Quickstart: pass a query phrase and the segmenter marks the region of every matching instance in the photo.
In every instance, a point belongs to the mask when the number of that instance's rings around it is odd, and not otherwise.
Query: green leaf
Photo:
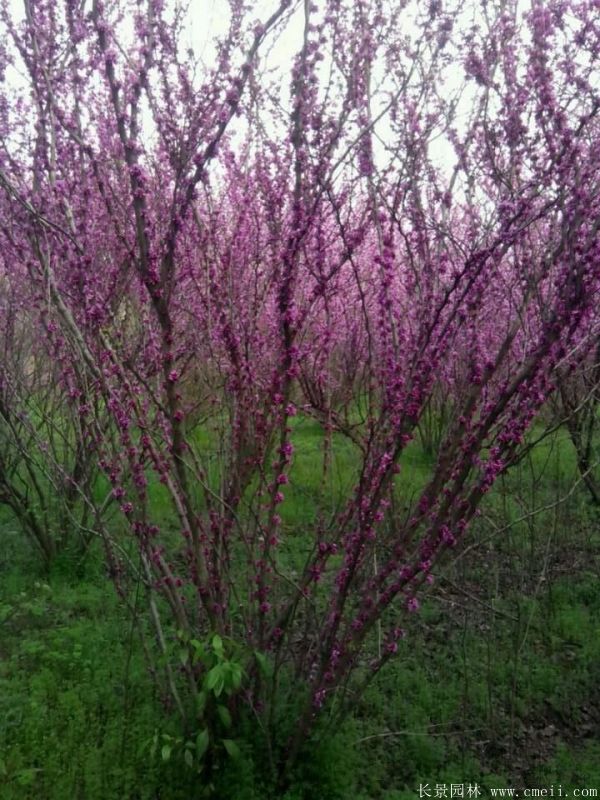
[[[186,749],[184,752],[184,759],[187,766],[191,768],[194,766],[194,760],[192,752],[190,750]]]
[[[238,746],[234,740],[230,739],[223,739],[222,742],[228,754],[231,758],[236,760],[241,758],[241,752]]]
[[[189,652],[186,648],[182,648],[180,651],[179,655],[182,665],[187,665],[189,658]]]
[[[207,692],[203,690],[198,693],[196,701],[197,709],[198,716],[202,716],[206,707],[208,696]]]
[[[242,682],[242,677],[243,671],[240,665],[236,663],[233,663],[231,671],[231,681],[234,689],[239,690],[241,686]]]
[[[224,674],[222,666],[220,664],[215,666],[208,672],[206,680],[206,688],[211,691],[218,697],[221,693],[224,687]]]
[[[170,759],[171,755],[172,749],[171,745],[167,744],[164,744],[161,750],[161,756],[163,761],[167,761]]]
[[[232,723],[232,719],[229,710],[226,706],[221,705],[217,705],[217,712],[221,721],[225,728],[230,728]]]
[[[194,649],[194,661],[196,662],[200,661],[205,664],[209,664],[213,662],[214,657],[208,653],[204,644],[197,639],[191,639],[190,644]]]
[[[202,758],[207,749],[210,742],[209,732],[207,728],[199,733],[196,739],[196,752],[198,759]]]
[[[224,651],[222,638],[216,633],[212,638],[211,644],[214,651],[219,657],[224,658]]]
[[[206,680],[206,687],[209,691],[213,690],[218,680],[221,675],[222,670],[220,665],[216,665],[207,673]]]

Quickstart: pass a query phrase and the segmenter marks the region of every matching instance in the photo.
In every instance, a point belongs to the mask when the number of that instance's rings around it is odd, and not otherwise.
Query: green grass
[[[569,579],[558,582],[552,596],[545,595],[527,609],[532,616],[526,645],[515,658],[515,636],[520,626],[505,617],[493,620],[468,607],[449,620],[445,605],[431,597],[424,610],[425,629],[417,624],[405,640],[398,661],[385,672],[362,699],[357,714],[365,764],[359,779],[366,797],[387,797],[420,784],[475,782],[486,785],[486,776],[505,775],[504,786],[542,785],[540,776],[551,773],[558,755],[566,763],[561,780],[565,788],[589,785],[578,780],[575,764],[581,764],[580,773],[592,775],[597,743],[587,740],[595,734],[591,724],[582,727],[582,721],[597,713],[600,699],[597,688],[600,675],[600,587],[595,576],[587,575],[575,587]],[[510,596],[497,605],[497,611],[509,613],[514,607]]]
[[[492,490],[468,541],[476,545],[464,559],[459,558],[433,586],[420,614],[410,620],[400,654],[356,702],[349,722],[308,751],[285,800],[339,799],[392,800],[417,797],[419,784],[476,782],[482,787],[562,785],[564,789],[599,785],[600,746],[597,727],[600,709],[600,582],[598,578],[599,525],[582,489],[567,495],[575,473],[575,457],[566,437],[545,440]],[[186,800],[198,797],[199,784],[183,765],[151,758],[148,746],[156,731],[176,734],[176,721],[160,701],[146,666],[140,641],[103,568],[99,550],[94,546],[85,561],[66,551],[47,574],[42,574],[13,522],[5,513],[0,519],[3,549],[0,559],[0,798],[8,800]],[[291,433],[296,448],[290,483],[282,509],[285,559],[300,563],[307,541],[304,535],[324,497],[332,513],[357,477],[355,445],[336,434],[331,471],[322,481],[322,432],[316,423],[298,417]],[[240,735],[244,758],[234,767],[224,767],[217,780],[223,800],[273,800],[250,723]],[[414,442],[405,451],[397,490],[398,502],[409,506],[427,479],[432,459]],[[162,486],[151,486],[153,512],[174,528]],[[214,437],[198,433],[207,450],[214,446]],[[532,508],[544,509],[534,516],[526,516]]]

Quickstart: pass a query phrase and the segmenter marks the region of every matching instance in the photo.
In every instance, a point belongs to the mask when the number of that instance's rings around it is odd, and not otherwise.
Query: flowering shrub
[[[437,563],[463,538],[485,492],[518,455],[528,427],[551,393],[556,367],[595,331],[599,269],[598,94],[593,72],[600,34],[592,4],[569,2],[478,4],[394,1],[274,2],[271,15],[257,21],[253,5],[229,0],[225,30],[209,43],[211,68],[188,43],[190,22],[183,7],[160,0],[83,4],[27,0],[22,19],[3,4],[0,178],[2,211],[0,269],[31,298],[36,335],[50,355],[67,413],[79,415],[85,444],[109,483],[126,529],[139,545],[140,568],[130,563],[88,485],[87,497],[118,585],[125,570],[139,570],[161,646],[165,644],[156,595],[187,643],[213,636],[244,643],[246,682],[242,701],[233,693],[227,714],[250,708],[260,719],[275,769],[284,777],[323,708],[343,714],[352,688],[369,679],[397,652],[404,614],[419,612],[419,591],[432,580]],[[294,471],[296,416],[311,417],[321,426],[323,487],[333,472],[333,435],[349,438],[356,458],[356,481],[336,506],[324,491],[306,530],[304,561],[294,572],[285,553],[284,514]],[[394,511],[395,486],[405,450],[440,392],[448,410],[435,467],[420,497],[402,513]],[[282,674],[290,675],[304,698],[295,732],[282,744],[275,739]],[[184,717],[188,696],[197,699],[206,676],[192,652],[168,678]],[[152,496],[160,491],[170,505],[168,520],[156,513]],[[289,64],[273,45],[294,41]],[[269,669],[260,669],[255,653],[267,658]],[[176,519],[178,542],[168,527]]]

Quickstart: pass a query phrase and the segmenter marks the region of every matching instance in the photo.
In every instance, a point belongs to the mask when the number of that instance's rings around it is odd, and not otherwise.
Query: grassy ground
[[[600,788],[600,639],[599,522],[580,487],[569,494],[575,475],[574,460],[567,441],[562,438],[547,440],[495,487],[467,544],[429,592],[421,614],[412,619],[399,656],[356,703],[355,714],[335,738],[323,745],[291,793],[289,798],[352,798],[392,800],[418,797],[419,784],[479,783],[484,795],[494,787]],[[0,519],[3,546],[0,558],[0,797],[5,800],[125,800],[194,798],[191,780],[182,768],[151,758],[149,745],[156,730],[169,731],[169,723],[146,669],[140,642],[103,571],[100,555],[92,551],[83,563],[66,555],[44,576],[11,519]],[[320,471],[320,433],[309,421],[300,420],[294,433],[297,445],[293,478],[282,512],[291,560],[303,550],[302,528],[310,519],[323,488]],[[407,453],[399,483],[399,502],[409,502],[427,476],[431,461],[416,443]],[[354,452],[348,442],[336,441],[334,466],[325,489],[332,504],[353,478]],[[257,776],[261,766],[243,762],[222,797],[262,799]]]

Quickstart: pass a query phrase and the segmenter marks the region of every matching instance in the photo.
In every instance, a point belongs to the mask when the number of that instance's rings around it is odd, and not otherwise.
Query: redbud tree
[[[458,545],[495,479],[517,458],[528,428],[554,389],[556,369],[587,351],[582,339],[597,336],[596,306],[600,264],[598,75],[594,71],[600,48],[600,9],[596,1],[492,2],[377,0],[222,2],[213,33],[198,44],[198,11],[175,0],[92,2],[25,0],[20,9],[2,2],[0,129],[1,271],[28,306],[11,330],[27,330],[48,355],[44,373],[63,394],[61,415],[78,418],[78,436],[110,488],[102,501],[87,482],[75,478],[119,587],[130,570],[142,581],[161,648],[175,629],[185,653],[167,668],[169,690],[189,725],[190,704],[226,680],[195,655],[208,636],[223,665],[234,650],[242,664],[227,699],[229,715],[253,713],[267,744],[273,770],[284,776],[319,719],[339,720],[353,694],[398,652],[405,615],[419,610],[419,597],[448,551]],[[320,487],[301,530],[293,529],[285,509],[294,490],[300,426],[309,418],[320,429]],[[401,498],[404,453],[434,408],[445,416],[432,473],[419,498]],[[352,448],[351,484],[335,483],[336,442]],[[293,733],[276,735],[289,692],[296,698]],[[106,507],[119,510],[120,526],[107,523]],[[218,728],[206,710],[209,737]]]
[[[60,379],[62,368],[59,354],[39,332],[41,323],[38,293],[24,277],[18,266],[1,273],[0,347],[2,354],[2,367],[0,373],[0,505],[7,507],[48,567],[63,546],[75,544],[84,553],[94,535],[91,525],[95,508],[89,501],[92,487],[98,476],[97,456],[87,447],[85,434],[86,420],[65,402],[64,387]],[[110,422],[105,413],[97,418],[105,425]]]

